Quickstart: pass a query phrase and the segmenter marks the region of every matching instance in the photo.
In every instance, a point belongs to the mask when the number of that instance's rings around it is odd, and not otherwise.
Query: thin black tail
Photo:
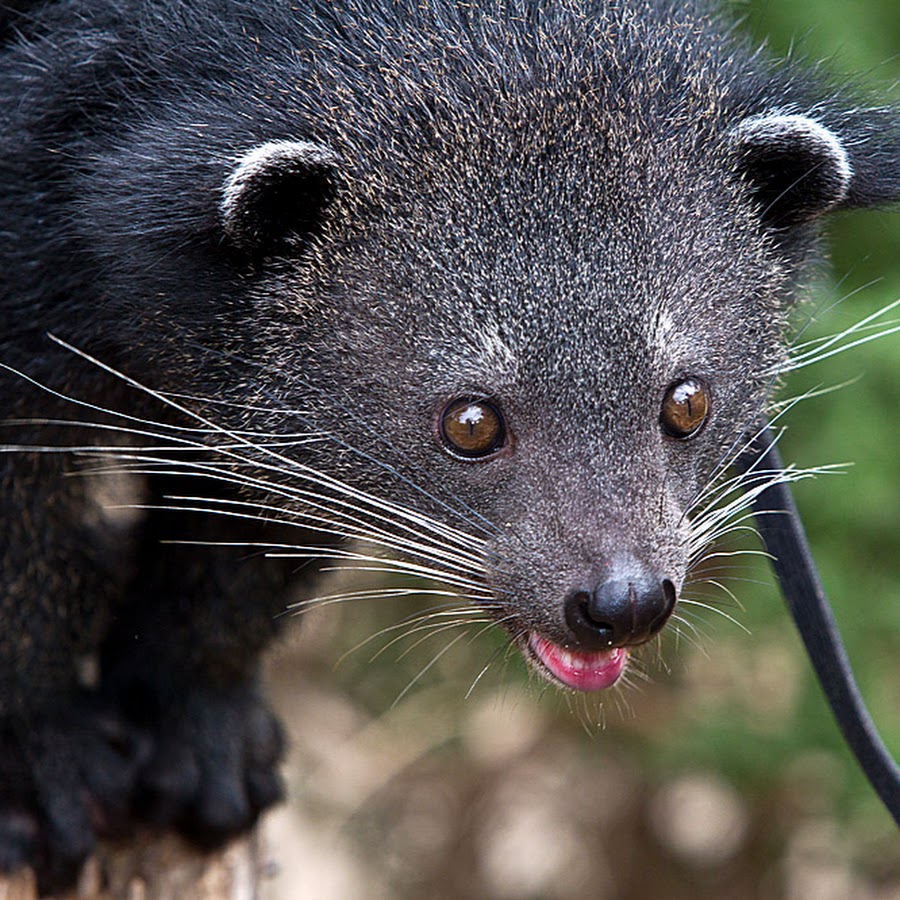
[[[784,597],[824,692],[844,737],[874,788],[895,820],[900,826],[900,770],[883,744],[866,709],[853,676],[848,659],[827,599],[821,585],[800,518],[787,483],[777,483],[760,493],[753,506],[758,530],[768,551]],[[783,470],[783,465],[774,443],[771,431],[767,428],[737,462],[737,467],[742,473],[753,467],[758,471]]]

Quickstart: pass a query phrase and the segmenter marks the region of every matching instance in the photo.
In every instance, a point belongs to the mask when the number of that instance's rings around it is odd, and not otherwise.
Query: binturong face
[[[695,174],[675,201],[665,166],[674,164],[675,147],[668,159],[648,159],[645,194],[635,195],[631,172],[611,180],[600,157],[592,190],[566,200],[566,179],[584,179],[585,159],[563,160],[550,172],[537,160],[512,193],[506,177],[483,178],[489,162],[440,187],[446,199],[438,219],[392,205],[375,231],[354,242],[352,262],[327,260],[328,286],[316,286],[316,297],[337,296],[327,304],[301,299],[304,335],[317,331],[328,339],[292,341],[314,349],[295,365],[304,380],[291,388],[315,408],[315,425],[345,448],[338,455],[323,449],[313,464],[379,498],[380,514],[392,519],[390,544],[455,592],[481,616],[487,609],[540,674],[567,688],[595,692],[619,680],[631,651],[656,637],[676,610],[678,598],[714,527],[714,486],[759,420],[782,355],[781,330],[789,283],[784,264],[759,232],[745,186],[697,158],[689,160]],[[336,370],[328,392],[311,394],[304,383]],[[351,312],[318,321],[318,313],[337,307]],[[408,250],[413,232],[421,251]],[[725,137],[719,155],[732,153]]]
[[[264,207],[253,185],[272,185],[279,171],[314,172],[326,187],[315,237],[261,292],[279,309],[268,343],[294,374],[279,392],[310,410],[315,426],[341,449],[313,451],[316,467],[366,493],[379,525],[355,525],[351,533],[411,558],[407,571],[437,579],[465,608],[498,621],[539,674],[567,688],[593,692],[617,683],[633,651],[655,638],[678,611],[679,598],[713,539],[748,506],[760,480],[727,481],[729,466],[760,428],[784,358],[785,321],[815,254],[818,217],[834,208],[875,201],[878,185],[859,183],[849,149],[855,124],[842,113],[767,98],[787,87],[710,50],[700,27],[685,33],[623,15],[609,33],[567,20],[558,33],[528,32],[514,52],[528,62],[526,75],[479,64],[474,48],[459,97],[442,94],[442,56],[416,61],[416,79],[435,80],[424,109],[396,90],[365,140],[338,128],[331,142],[253,150],[229,181],[224,213],[234,235]],[[385,61],[388,82],[402,87],[403,58]],[[752,490],[744,505],[729,503],[744,489]]]

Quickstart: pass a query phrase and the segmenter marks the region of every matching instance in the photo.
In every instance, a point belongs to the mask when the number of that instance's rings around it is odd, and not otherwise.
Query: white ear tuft
[[[747,117],[733,129],[731,135],[737,148],[741,167],[761,200],[763,218],[776,226],[799,224],[829,210],[846,198],[853,178],[853,170],[846,148],[838,135],[814,118],[798,114],[773,112]]]
[[[243,250],[264,252],[282,245],[302,243],[321,223],[323,212],[335,194],[339,158],[329,147],[311,142],[279,140],[266,142],[253,148],[238,159],[235,167],[224,183],[220,207],[225,233]]]

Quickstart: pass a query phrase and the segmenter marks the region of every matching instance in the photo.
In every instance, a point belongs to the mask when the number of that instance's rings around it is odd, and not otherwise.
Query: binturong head
[[[439,5],[412,12],[404,28],[367,24],[368,51],[379,59],[369,79],[318,79],[316,140],[270,141],[249,149],[227,180],[222,207],[226,233],[247,260],[269,305],[265,328],[280,395],[302,408],[331,445],[310,452],[314,467],[378,502],[352,534],[400,552],[505,629],[538,673],[567,688],[592,692],[617,683],[633,650],[653,640],[677,612],[685,584],[727,522],[717,508],[730,465],[758,428],[784,360],[786,320],[818,255],[818,223],[828,211],[888,203],[900,198],[900,143],[895,112],[861,107],[810,87],[795,72],[767,67],[699,12],[561,1],[513,15],[516,4],[502,5],[499,22],[461,4],[435,22]],[[351,69],[354,62],[322,41],[317,65]],[[300,213],[290,223],[270,200],[282,187]],[[339,97],[326,96],[330,81],[344,84]]]

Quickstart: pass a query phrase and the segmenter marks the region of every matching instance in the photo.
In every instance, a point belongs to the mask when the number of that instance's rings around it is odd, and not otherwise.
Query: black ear
[[[256,256],[302,246],[322,230],[326,210],[336,195],[339,157],[325,145],[296,141],[270,141],[253,148],[240,159],[223,186],[221,210],[225,233],[242,251]]]
[[[776,111],[747,117],[731,130],[731,135],[740,169],[758,199],[763,220],[773,228],[785,228],[807,222],[830,210],[884,205],[900,201],[900,112],[891,108],[859,109],[830,115],[839,125],[833,128],[813,116]]]
[[[759,201],[763,220],[772,227],[788,227],[810,220],[842,203],[848,195],[853,176],[853,170],[850,158],[841,140],[834,132],[809,116],[775,113],[747,117],[733,129],[732,134],[737,153],[739,167]]]

